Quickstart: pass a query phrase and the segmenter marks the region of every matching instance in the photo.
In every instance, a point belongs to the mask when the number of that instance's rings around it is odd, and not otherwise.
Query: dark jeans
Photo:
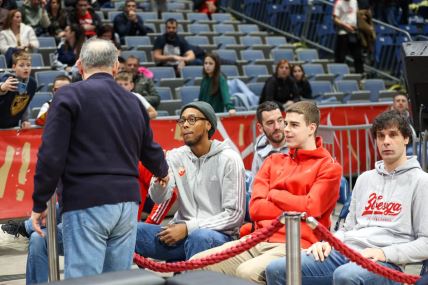
[[[361,43],[359,39],[354,43],[350,42],[347,34],[343,35],[337,35],[336,41],[335,56],[335,62],[340,63],[344,63],[347,54],[350,53],[353,58],[355,71],[357,73],[363,73],[364,71],[362,55]]]

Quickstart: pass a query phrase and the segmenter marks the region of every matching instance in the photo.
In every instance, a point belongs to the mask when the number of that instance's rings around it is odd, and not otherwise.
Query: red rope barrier
[[[320,223],[317,223],[316,227],[313,231],[322,238],[319,238],[328,241],[334,248],[340,252],[345,256],[362,267],[372,272],[394,281],[402,283],[413,284],[420,279],[421,276],[402,273],[402,272],[385,267],[364,257],[359,253],[343,244],[340,240],[333,236],[331,232],[327,229]]]
[[[251,237],[225,250],[202,258],[185,261],[165,263],[156,262],[143,257],[136,253],[134,255],[134,261],[138,266],[159,272],[179,272],[189,270],[197,269],[223,261],[245,251],[271,236],[283,225],[278,218],[267,227],[257,231],[251,234]]]

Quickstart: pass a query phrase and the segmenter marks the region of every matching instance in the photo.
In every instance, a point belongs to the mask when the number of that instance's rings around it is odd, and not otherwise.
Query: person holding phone
[[[31,58],[30,54],[24,51],[17,51],[12,56],[12,69],[15,74],[5,74],[0,79],[0,129],[5,128],[11,128],[19,126],[25,129],[30,127],[28,106],[36,91],[37,87],[36,81],[30,76],[31,70]]]

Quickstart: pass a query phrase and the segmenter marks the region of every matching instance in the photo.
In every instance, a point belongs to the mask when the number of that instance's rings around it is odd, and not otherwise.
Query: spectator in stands
[[[226,78],[222,75],[220,63],[218,55],[213,53],[209,53],[205,55],[204,61],[203,72],[203,77],[200,88],[199,97],[199,101],[204,101],[208,103],[212,106],[216,113],[223,113],[226,109],[230,115],[236,114],[236,111],[234,105],[230,100],[230,97]]]
[[[217,0],[193,0],[193,9],[199,12],[204,13],[210,15],[218,10],[216,4]]]
[[[77,65],[83,78],[81,82],[62,87],[54,98],[49,113],[40,149],[34,178],[33,211],[31,216],[34,230],[42,235],[40,221],[46,217],[46,202],[52,197],[60,177],[63,184],[62,200],[63,204],[62,222],[63,226],[65,269],[65,279],[96,274],[110,271],[127,270],[131,267],[136,235],[136,219],[140,199],[138,180],[138,163],[139,159],[157,177],[161,184],[168,184],[168,166],[161,148],[154,140],[148,117],[138,99],[118,85],[113,78],[118,69],[117,55],[118,51],[111,42],[95,38],[84,43]],[[81,227],[82,219],[90,227]],[[98,219],[106,216],[109,219]]]
[[[5,22],[7,18],[9,11],[8,9],[2,7],[3,1],[4,0],[0,0],[0,31],[2,30]]]
[[[119,72],[126,71],[126,60],[121,56],[118,57],[119,64],[119,68],[118,70]]]
[[[428,197],[426,189],[428,182],[428,174],[422,170],[416,157],[406,157],[406,147],[411,136],[411,130],[407,120],[396,111],[389,111],[379,115],[374,121],[371,131],[383,161],[376,162],[375,169],[363,173],[358,179],[354,188],[348,216],[345,223],[335,236],[348,246],[359,252],[365,257],[386,267],[401,271],[399,266],[414,262],[420,262],[428,258],[428,227],[425,219],[428,215]],[[351,261],[336,250],[331,248],[329,242],[317,242],[302,252],[302,284],[399,284],[364,269]],[[273,261],[268,267],[266,272],[269,285],[278,284],[285,284],[285,259]]]
[[[261,135],[257,138],[254,150],[254,155],[252,163],[251,171],[254,176],[257,174],[265,159],[270,155],[274,153],[288,153],[288,149],[286,141],[284,127],[285,129],[284,119],[278,104],[272,101],[266,101],[259,105],[256,111],[257,127]]]
[[[374,47],[376,39],[376,33],[374,28],[374,24],[372,20],[372,12],[371,7],[368,0],[363,1],[359,0],[358,2],[357,23],[358,31],[360,32],[361,40],[361,47],[366,53],[370,63],[374,62]]]
[[[100,18],[90,6],[89,0],[78,0],[76,3],[75,10],[73,10],[69,13],[68,22],[70,24],[74,23],[80,25],[84,31],[86,38],[94,37],[97,33],[97,30],[101,28],[102,23]]]
[[[25,129],[30,127],[28,106],[36,91],[37,85],[34,79],[30,76],[31,72],[31,56],[26,52],[21,50],[16,52],[12,56],[12,70],[15,74],[4,74],[0,80],[0,128],[12,128],[18,126]]]
[[[267,227],[274,220],[285,211],[307,212],[311,216],[317,216],[321,223],[327,227],[331,226],[330,217],[334,209],[339,193],[340,182],[342,171],[340,165],[334,161],[330,154],[322,145],[322,139],[316,136],[320,118],[320,111],[313,102],[303,101],[292,104],[287,110],[285,121],[285,134],[290,154],[276,153],[271,155],[266,159],[255,178],[250,204],[250,215],[255,224],[255,230]],[[279,257],[285,258],[285,230],[283,226],[267,240],[244,252],[222,262],[206,267],[206,269],[240,277],[261,284],[266,284],[264,270],[268,264]],[[318,240],[313,232],[306,224],[302,222],[301,237],[301,244],[303,248],[307,248]],[[222,251],[242,241],[231,242],[217,248],[199,254],[193,257],[198,258]]]
[[[195,55],[188,43],[185,39],[177,34],[177,23],[176,19],[171,18],[166,20],[166,32],[155,40],[153,50],[153,54],[154,60],[160,65],[174,66],[177,74],[179,75],[182,68],[195,60]]]
[[[169,184],[162,186],[153,180],[149,190],[150,195],[154,202],[159,203],[169,199],[173,193],[175,186],[178,190],[179,207],[174,217],[167,226],[153,225],[142,223],[138,224],[136,252],[144,256],[169,261],[186,260],[198,252],[220,245],[231,240],[236,237],[245,214],[245,197],[244,166],[239,154],[232,149],[227,141],[210,140],[216,130],[217,118],[213,109],[208,103],[199,101],[187,104],[181,110],[180,117],[177,121],[182,133],[185,146],[168,151],[166,155],[168,163],[171,169]]]
[[[291,74],[294,79],[296,83],[296,95],[300,97],[301,98],[310,99],[310,100],[314,99],[312,96],[312,91],[311,86],[305,75],[304,69],[302,65],[298,64],[296,64],[292,66],[291,70]]]
[[[260,104],[266,101],[273,101],[277,103],[280,107],[282,111],[288,106],[294,102],[299,101],[299,97],[297,94],[297,90],[295,81],[290,75],[291,67],[290,63],[286,60],[280,60],[277,64],[275,74],[266,81],[261,94],[259,104]]]
[[[37,36],[42,36],[47,35],[48,31],[48,27],[51,25],[50,20],[46,8],[46,0],[25,0],[23,5],[21,9],[22,13],[22,21],[33,28]]]
[[[113,42],[117,49],[120,50],[121,48],[119,37],[114,31],[113,26],[109,24],[103,24],[97,32],[97,37],[105,40],[109,40]]]
[[[57,60],[68,67],[68,69],[72,67],[76,62],[79,57],[82,46],[85,40],[84,32],[80,25],[74,23],[67,26],[64,31],[64,37],[58,46],[57,53]]]
[[[357,4],[357,0],[337,0],[334,5],[333,14],[333,21],[336,26],[337,32],[335,51],[335,61],[339,63],[345,62],[346,54],[350,52],[354,60],[355,73],[363,73],[364,69],[362,55],[360,35],[357,28],[357,13],[358,9]]]
[[[145,97],[137,93],[133,92],[131,92],[134,88],[133,76],[132,73],[126,72],[119,72],[115,78],[116,82],[128,91],[135,95],[138,99],[143,105],[148,114],[150,119],[152,119],[156,118],[157,114],[156,110],[152,107]]]
[[[146,28],[144,26],[144,22],[142,18],[137,14],[137,4],[136,0],[125,0],[124,12],[117,15],[114,19],[114,31],[118,34],[120,38],[121,44],[125,44],[125,39],[124,41],[125,36],[143,36],[147,34]]]
[[[49,101],[43,104],[37,116],[35,123],[40,126],[44,126],[47,117],[48,111],[49,108],[52,101],[53,100],[49,100]],[[71,79],[68,76],[64,75],[59,75],[54,79],[52,89],[52,95],[54,96],[58,89],[63,86],[67,85],[71,83]]]
[[[0,33],[0,52],[5,55],[8,66],[10,68],[12,61],[12,55],[15,51],[20,50],[24,50],[30,52],[35,48],[39,48],[39,42],[34,31],[32,27],[26,25],[21,22],[22,21],[21,12],[18,10],[11,10],[4,24],[3,29]]]
[[[160,103],[160,97],[157,91],[154,83],[152,78],[147,77],[144,73],[139,71],[141,67],[140,66],[140,61],[138,57],[131,55],[126,60],[126,71],[131,73],[134,77],[135,86],[133,91],[144,96],[149,103],[156,109]]]
[[[62,5],[60,0],[51,0],[47,3],[46,8],[50,22],[51,23],[48,29],[49,34],[59,40],[59,39],[63,37],[63,32],[65,28],[67,25],[67,15],[66,10],[62,8]]]
[[[152,11],[157,11],[158,17],[159,18],[161,18],[162,12],[167,10],[167,0],[150,0],[151,8]]]
[[[409,5],[414,1],[410,0],[398,0],[399,6],[401,9],[401,15],[399,24],[402,25],[408,25],[409,23]]]
[[[5,0],[7,1],[2,0],[0,3],[0,7],[5,9],[10,10],[18,9],[18,7],[16,1],[17,0]]]

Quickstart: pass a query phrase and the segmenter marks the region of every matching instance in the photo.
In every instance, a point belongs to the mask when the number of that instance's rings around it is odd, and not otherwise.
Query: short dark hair
[[[177,20],[174,18],[169,18],[165,21],[165,25],[169,23],[173,23],[177,24]]]
[[[53,85],[55,85],[55,82],[58,81],[67,81],[71,83],[71,78],[66,75],[59,75],[55,77],[53,81]]]
[[[277,109],[281,111],[280,107],[276,102],[270,101],[265,101],[258,106],[256,112],[256,116],[258,123],[262,124],[263,119],[262,114],[262,113],[266,111],[267,112],[272,111]]]
[[[375,118],[371,129],[371,133],[374,138],[376,138],[379,131],[394,127],[398,127],[397,128],[403,136],[405,138],[412,138],[412,131],[409,122],[406,117],[399,112],[395,110],[391,110],[382,113]]]
[[[393,100],[395,100],[395,98],[399,96],[403,96],[406,97],[407,101],[409,100],[408,96],[406,92],[401,91],[396,93],[393,95]]]

